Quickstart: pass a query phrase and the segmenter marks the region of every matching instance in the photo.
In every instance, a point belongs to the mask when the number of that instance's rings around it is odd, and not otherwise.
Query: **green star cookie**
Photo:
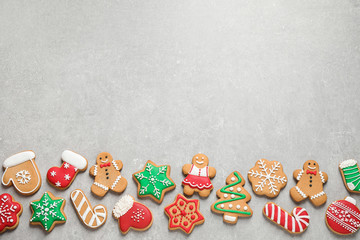
[[[133,174],[133,178],[138,184],[138,197],[144,197],[148,196],[158,203],[162,203],[165,192],[175,189],[176,185],[170,177],[170,165],[157,165],[153,162],[149,160],[145,165],[143,169]]]
[[[30,204],[33,213],[29,223],[34,224],[41,225],[46,231],[51,232],[54,227],[57,223],[62,223],[66,222],[66,216],[63,210],[66,201],[62,198],[58,198],[54,196],[51,192],[45,192],[41,198],[41,199],[33,201]]]

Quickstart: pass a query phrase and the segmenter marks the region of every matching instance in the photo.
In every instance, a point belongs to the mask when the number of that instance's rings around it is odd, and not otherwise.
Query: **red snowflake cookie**
[[[196,225],[202,224],[205,220],[203,216],[199,210],[199,200],[195,199],[188,199],[181,194],[178,194],[173,203],[164,208],[166,214],[169,218],[169,230],[182,229],[185,233],[190,234],[195,226]]]
[[[9,194],[5,193],[0,195],[0,233],[2,233],[6,231],[7,230],[13,229],[17,227],[19,223],[19,217],[21,214],[23,210],[22,205],[18,202],[14,201],[13,197]]]

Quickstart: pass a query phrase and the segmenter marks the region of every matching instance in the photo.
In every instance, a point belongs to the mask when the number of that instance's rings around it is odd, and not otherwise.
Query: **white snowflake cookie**
[[[269,161],[265,159],[261,159],[256,162],[254,167],[249,170],[248,174],[248,178],[252,185],[252,188],[255,194],[260,195],[264,195],[271,198],[275,197],[279,194],[281,189],[285,187],[287,183],[287,177],[283,171],[283,168],[280,162],[276,161]]]

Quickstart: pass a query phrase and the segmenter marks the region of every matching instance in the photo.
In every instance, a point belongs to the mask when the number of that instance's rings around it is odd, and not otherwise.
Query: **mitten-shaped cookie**
[[[139,231],[144,231],[151,227],[153,220],[152,214],[150,210],[145,205],[135,201],[133,197],[129,195],[126,195],[120,199],[115,205],[113,211],[113,215],[119,222],[119,226],[121,233],[125,234],[131,229]]]
[[[101,152],[97,157],[96,164],[90,168],[90,175],[95,176],[95,181],[91,187],[91,191],[97,196],[102,197],[110,190],[115,192],[120,193],[124,191],[127,185],[127,180],[121,176],[120,171],[123,166],[122,160],[114,160],[110,153],[105,152]]]
[[[308,160],[303,164],[303,169],[299,169],[294,171],[293,176],[298,182],[296,186],[290,189],[290,195],[294,201],[299,202],[307,198],[309,198],[312,204],[316,206],[320,206],[326,202],[327,196],[323,190],[323,184],[327,182],[328,178],[327,174],[319,170],[319,165],[316,161],[312,160]]]
[[[67,189],[71,184],[74,180],[79,171],[86,171],[88,163],[87,159],[80,155],[74,152],[69,150],[65,150],[62,154],[63,163],[61,167],[53,167],[48,170],[47,175],[47,179],[50,184],[55,187],[59,189]]]
[[[216,169],[208,166],[209,162],[208,157],[203,154],[196,154],[192,159],[192,164],[185,164],[182,170],[184,175],[188,176],[181,182],[184,187],[184,193],[188,196],[193,196],[194,192],[198,192],[201,197],[208,197],[210,193],[213,188],[210,178],[214,178],[216,174]]]
[[[12,156],[6,159],[3,164],[5,171],[2,178],[2,184],[5,186],[9,186],[14,185],[15,189],[20,193],[24,195],[31,195],[37,192],[41,185],[41,176],[39,172],[38,168],[35,162],[35,153],[32,151],[23,151]]]

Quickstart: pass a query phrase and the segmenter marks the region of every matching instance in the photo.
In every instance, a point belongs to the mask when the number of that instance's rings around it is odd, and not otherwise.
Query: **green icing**
[[[53,200],[46,191],[40,200],[31,202],[31,207],[33,210],[33,214],[30,220],[30,222],[39,222],[43,226],[46,231],[50,231],[49,230],[54,223],[54,222],[59,221],[66,221],[66,220],[65,216],[61,213],[61,208],[64,203],[64,199]]]
[[[346,167],[342,169],[344,175],[345,181],[350,189],[353,191],[360,191],[360,174],[359,169],[357,165],[353,165],[353,166]]]
[[[235,182],[229,185],[227,185],[220,189],[220,192],[224,193],[233,194],[240,197],[232,198],[234,199],[223,200],[218,202],[214,204],[214,208],[217,210],[225,212],[238,213],[246,215],[251,215],[251,213],[250,212],[238,211],[240,210],[225,209],[219,208],[218,205],[221,204],[234,201],[241,200],[246,198],[246,195],[241,193],[229,191],[225,190],[240,183],[241,183],[241,179],[237,172],[234,172],[234,174],[238,180]]]
[[[145,195],[151,195],[155,197],[156,199],[160,200],[164,190],[167,188],[174,186],[174,184],[167,176],[168,167],[165,165],[157,167],[150,163],[147,163],[144,171],[138,173],[134,175],[140,185],[139,194],[140,195],[144,196]]]

